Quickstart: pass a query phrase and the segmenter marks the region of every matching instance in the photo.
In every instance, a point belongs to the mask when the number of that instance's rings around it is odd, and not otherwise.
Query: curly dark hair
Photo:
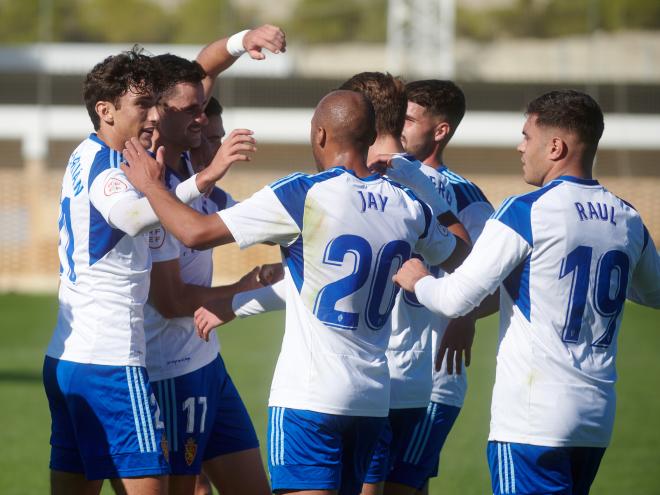
[[[397,137],[401,135],[405,121],[407,102],[404,82],[388,73],[374,72],[363,72],[355,75],[341,85],[339,89],[358,92],[370,100],[374,108],[376,117],[376,129],[379,134],[387,134]]]
[[[96,65],[86,76],[83,86],[83,96],[89,116],[96,131],[100,126],[100,119],[96,112],[96,103],[100,101],[108,101],[118,106],[120,98],[131,89],[142,94],[158,94],[164,89],[164,81],[160,66],[154,58],[143,53],[143,49],[135,45],[132,50],[123,52],[119,54],[110,56]]]
[[[536,124],[545,127],[553,127],[566,130],[574,134],[595,153],[604,129],[604,120],[602,111],[597,102],[590,95],[574,90],[556,90],[544,94],[534,99],[528,104],[526,113],[537,117]]]
[[[162,69],[165,82],[165,87],[162,95],[167,98],[171,90],[179,83],[200,83],[206,77],[206,73],[199,63],[195,61],[191,61],[173,54],[168,53],[155,56],[154,58],[158,61]]]
[[[454,82],[447,80],[430,79],[411,82],[406,85],[406,92],[408,100],[421,106],[428,112],[435,116],[443,118],[450,124],[452,134],[456,129],[464,116],[466,109],[466,100],[463,91]]]

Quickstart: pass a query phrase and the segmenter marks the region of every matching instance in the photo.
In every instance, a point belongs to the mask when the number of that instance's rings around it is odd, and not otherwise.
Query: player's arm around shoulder
[[[203,249],[232,242],[234,238],[220,216],[215,214],[203,215],[185,205],[170,193],[162,181],[162,173],[164,165],[162,148],[158,150],[155,159],[148,154],[136,139],[126,142],[126,148],[123,153],[127,164],[120,166],[132,184],[145,195],[164,227],[188,247],[195,249]],[[224,145],[220,149],[209,166],[195,176],[198,190],[206,190],[224,175],[236,161],[250,161],[248,153],[256,150],[255,141],[251,136],[252,132],[244,128],[232,132]]]
[[[475,244],[471,252],[462,264],[450,275],[437,279],[417,271],[410,273],[414,259],[406,262],[394,280],[405,289],[414,291],[419,301],[430,310],[444,315],[450,319],[465,315],[481,304],[488,295],[496,291],[502,282],[531,252],[531,247],[521,236],[498,221],[490,219],[487,223],[484,231]]]

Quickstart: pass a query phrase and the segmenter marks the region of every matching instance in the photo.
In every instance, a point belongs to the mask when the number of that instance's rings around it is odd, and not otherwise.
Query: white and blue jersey
[[[386,354],[388,362],[391,383],[390,394],[390,409],[426,408],[432,388],[433,355],[432,350],[432,333],[441,325],[443,331],[447,323],[445,319],[429,311],[418,301],[413,293],[399,291],[391,316],[391,336]],[[416,160],[411,155],[404,155],[406,159],[417,164],[422,172],[430,179],[439,193],[451,208],[452,213],[456,214],[456,201],[449,181],[434,169]],[[433,267],[434,272],[438,274],[438,267]],[[422,257],[418,253],[414,256]]]
[[[467,231],[473,244],[474,244],[480,235],[488,219],[494,211],[493,207],[481,190],[477,185],[452,171],[443,164],[436,171],[447,180],[446,190],[451,191],[451,195],[445,193],[447,197],[453,199],[452,209]],[[442,360],[442,369],[438,372],[432,371],[433,386],[431,396],[431,401],[462,408],[467,390],[467,372],[464,366],[462,373],[446,374],[446,360]],[[433,348],[433,356],[436,355],[449,320],[439,315],[435,316],[440,318],[435,320],[432,336]],[[440,271],[439,276],[444,273]]]
[[[416,283],[415,290],[418,299],[429,308],[451,317],[467,313],[500,286],[500,333],[495,384],[492,398],[490,440],[553,447],[607,447],[611,436],[615,412],[616,340],[627,293],[643,304],[660,308],[660,260],[638,212],[594,181],[562,175],[537,191],[507,199],[488,222],[468,258],[454,273],[438,280],[427,277]]]
[[[449,320],[444,317],[433,313],[418,302],[414,294],[401,291],[392,312],[392,334],[387,352],[391,381],[391,409],[427,407],[430,395],[432,401],[458,407],[462,406],[467,388],[466,373],[447,375],[445,361],[439,373],[433,370],[433,360]],[[450,207],[452,212],[463,223],[472,239],[476,239],[493,209],[485,196],[476,185],[457,175],[444,166],[438,169],[419,163],[420,171],[429,178]],[[431,267],[432,272],[438,277],[445,273],[438,267]],[[406,156],[407,160],[414,161],[414,157]]]
[[[151,260],[146,239],[143,235],[132,237],[110,224],[109,211],[120,201],[139,199],[139,195],[119,167],[122,160],[121,154],[111,149],[93,133],[71,155],[63,180],[59,216],[59,246],[60,272],[59,309],[56,327],[46,353],[54,358],[83,363],[110,365],[144,365],[145,344],[143,330],[143,307],[148,295]]]
[[[208,343],[197,336],[192,316],[180,317],[168,319],[163,316],[148,302],[144,310],[145,320],[144,325],[147,349],[146,366],[152,382],[171,378],[192,372],[212,362],[218,355],[219,345],[216,333],[212,331]],[[179,260],[181,279],[184,283],[206,287],[210,287],[213,273],[212,250],[196,250],[185,247],[181,242],[163,228],[159,227],[149,232],[149,245],[153,262],[162,262],[172,260]],[[237,203],[231,196],[220,188],[214,187],[210,194],[201,196],[189,205],[202,214],[213,214]],[[172,192],[184,180],[167,167],[165,173],[165,183]],[[192,175],[189,157],[186,152],[183,157]]]
[[[387,323],[398,291],[391,282],[391,277],[412,252],[419,252],[433,264],[442,263],[453,251],[456,239],[433,218],[427,205],[419,201],[412,192],[378,175],[360,179],[344,168],[338,167],[316,175],[294,174],[272,184],[242,203],[219,213],[241,248],[270,240],[281,245],[285,268],[287,290],[286,330],[271,389],[269,406],[309,410],[328,414],[383,417],[388,414],[390,381],[385,353],[390,335]]]

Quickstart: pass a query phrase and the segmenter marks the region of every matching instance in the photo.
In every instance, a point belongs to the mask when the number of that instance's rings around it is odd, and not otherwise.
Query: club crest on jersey
[[[157,249],[161,247],[164,243],[166,232],[162,227],[157,227],[146,234],[148,237],[148,244],[151,249]]]
[[[166,461],[169,462],[169,447],[167,439],[165,432],[163,432],[161,436],[161,438],[160,445],[164,456]]]
[[[185,448],[185,460],[188,466],[191,466],[194,461],[197,451],[197,445],[194,439],[191,437],[186,441]]]
[[[365,195],[362,191],[357,191],[360,197],[361,201],[361,212],[364,212],[369,209],[374,209],[377,211],[384,212],[387,202],[389,198],[378,193],[375,194],[371,192],[367,192]]]
[[[128,190],[128,186],[125,182],[118,178],[112,178],[107,180],[105,184],[104,191],[105,195],[108,196],[127,191]]]

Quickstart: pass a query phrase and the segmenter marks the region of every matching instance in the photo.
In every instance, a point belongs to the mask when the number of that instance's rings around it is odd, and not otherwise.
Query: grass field
[[[41,382],[43,354],[55,320],[57,300],[51,296],[0,295],[0,425],[0,495],[48,494],[49,413]],[[619,341],[619,373],[617,421],[613,441],[605,456],[592,491],[593,495],[660,495],[660,325],[659,312],[628,304]],[[483,495],[491,492],[485,454],[488,429],[490,395],[494,374],[497,319],[492,318],[480,323],[473,353],[473,363],[469,371],[470,382],[467,400],[443,451],[439,477],[431,483],[431,494]],[[284,315],[277,314],[235,322],[220,331],[224,358],[250,412],[265,447],[266,407],[270,380],[280,345]],[[107,486],[103,493],[111,493]]]

